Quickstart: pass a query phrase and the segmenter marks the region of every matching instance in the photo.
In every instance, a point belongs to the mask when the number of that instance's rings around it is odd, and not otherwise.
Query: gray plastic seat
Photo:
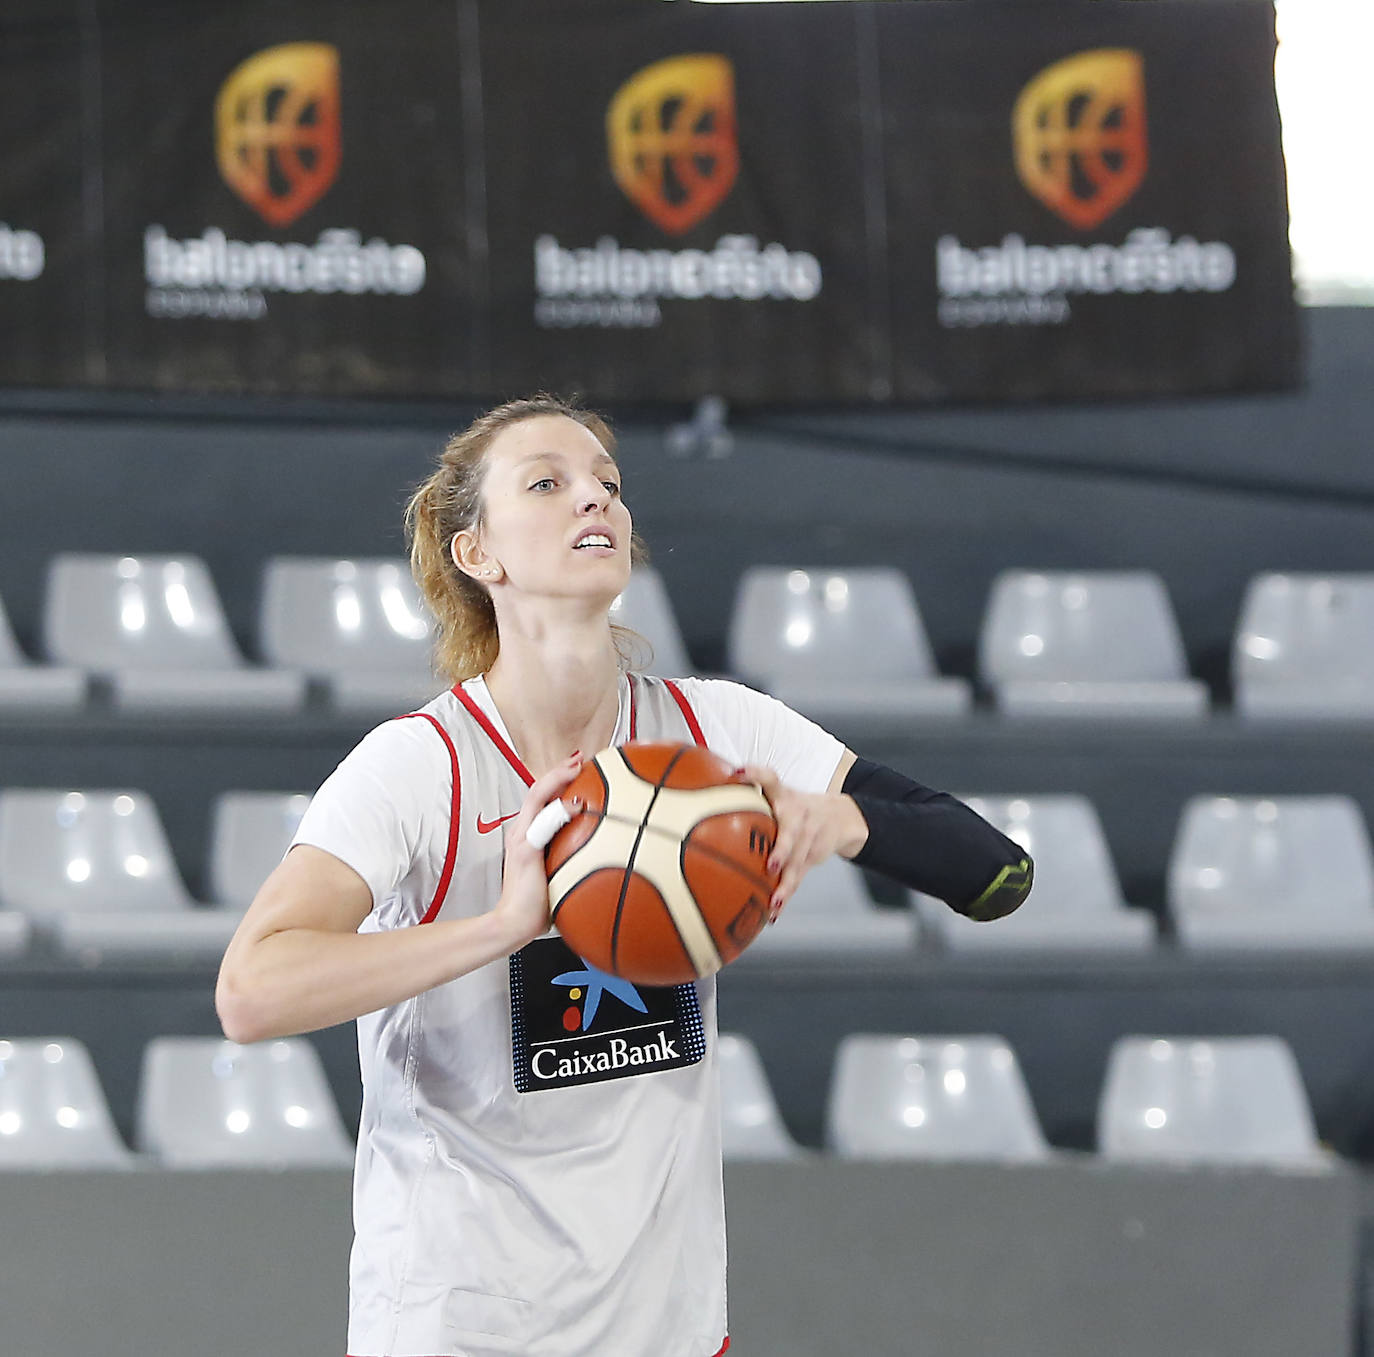
[[[1045,1159],[1049,1152],[1013,1052],[1003,1039],[995,1036],[931,1037],[860,1034],[843,1038],[837,1050],[827,1104],[826,1129],[828,1147],[844,1158],[1032,1161]]]
[[[209,894],[216,905],[241,911],[247,909],[260,887],[286,854],[311,797],[303,793],[232,791],[219,794],[212,805],[208,870]]]
[[[802,1152],[785,1127],[755,1046],[747,1037],[731,1033],[720,1033],[718,1047],[721,1091],[722,1149],[725,1160],[778,1160],[798,1157]]]
[[[16,1169],[65,1170],[88,1168],[128,1169],[135,1161],[116,1131],[103,1090],[85,1045],[70,1037],[0,1040],[0,1171]]]
[[[866,720],[888,725],[915,718],[964,716],[971,708],[971,687],[965,680],[939,676],[911,585],[900,571],[889,568],[788,568],[759,566],[746,569],[739,582],[730,618],[727,645],[727,668],[819,722]]]
[[[247,667],[229,630],[215,586],[203,561],[193,556],[120,556],[66,553],[50,561],[43,619],[45,652],[51,659],[97,672],[108,682],[115,705],[120,710],[139,713],[290,712],[300,709],[305,695],[304,676]]]
[[[991,690],[999,710],[1010,716],[1051,716],[1196,718],[1207,714],[1209,699],[1205,684],[1189,677],[1179,631],[1164,583],[1155,573],[1142,571],[1042,572],[1011,570],[996,576],[980,632],[978,662],[981,681]]]
[[[341,712],[368,714],[409,710],[426,703],[448,685],[432,671],[432,619],[403,558],[356,559],[277,557],[266,562],[260,616],[260,650],[271,664],[302,670],[327,686],[332,705]]]
[[[1272,573],[1255,576],[1247,587],[1232,651],[1232,673],[1236,710],[1247,719],[1374,719],[1374,573],[1294,574]]]
[[[2,601],[0,601],[0,712],[66,712],[78,709],[86,702],[88,680],[84,672],[76,668],[32,664],[19,648]]]
[[[1097,1128],[1099,1152],[1113,1159],[1320,1165],[1330,1162],[1317,1140],[1310,1107],[1296,1061],[1287,1043],[1275,1036],[1183,1038],[1132,1036],[1114,1042],[1099,1102]]]
[[[959,914],[935,898],[911,892],[921,923],[953,950],[979,952],[1041,950],[1140,952],[1153,948],[1156,930],[1151,912],[1126,906],[1099,815],[1087,797],[1076,795],[986,796],[961,794],[960,799],[1028,852],[1035,861],[1035,880],[1031,894],[1014,914],[989,922],[977,922]]]
[[[860,868],[840,857],[830,857],[805,874],[776,923],[767,926],[733,965],[782,956],[806,954],[815,957],[903,952],[913,949],[919,936],[916,915],[908,909],[878,907],[872,900]]]
[[[167,1169],[205,1169],[241,1167],[348,1167],[354,1154],[314,1046],[300,1037],[243,1046],[213,1037],[167,1036],[154,1039],[145,1047],[136,1111],[136,1145]]]
[[[610,616],[612,623],[627,627],[644,639],[652,649],[651,672],[669,677],[686,676],[697,673],[690,660],[668,593],[659,573],[650,566],[637,566],[633,570],[626,588],[611,605]]]
[[[237,912],[196,907],[180,877],[155,806],[142,791],[14,790],[0,791],[0,904],[23,913],[62,954],[89,966],[108,959],[147,958],[218,961],[237,925]]]
[[[1181,945],[1194,950],[1368,950],[1374,947],[1374,874],[1369,837],[1358,805],[1347,796],[1219,797],[1200,796],[1186,803],[1172,849],[1167,874],[1167,901]]]

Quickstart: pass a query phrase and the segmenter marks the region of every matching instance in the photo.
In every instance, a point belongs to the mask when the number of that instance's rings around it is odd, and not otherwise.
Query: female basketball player
[[[543,397],[499,406],[452,440],[407,511],[414,573],[439,622],[438,659],[456,685],[420,711],[371,731],[317,792],[289,853],[251,905],[222,963],[215,1001],[227,1036],[244,1043],[357,1019],[364,1093],[355,1182],[349,1349],[355,1357],[711,1357],[728,1347],[713,980],[654,992],[589,969],[552,933],[543,856],[525,838],[534,815],[573,781],[584,755],[630,740],[701,742],[758,778],[778,818],[776,913],[809,867],[836,852],[888,872],[982,918],[1008,912],[1029,889],[1029,863],[1019,849],[960,804],[863,760],[782,704],[733,683],[630,674],[607,612],[627,583],[635,544],[608,427],[595,415]]]

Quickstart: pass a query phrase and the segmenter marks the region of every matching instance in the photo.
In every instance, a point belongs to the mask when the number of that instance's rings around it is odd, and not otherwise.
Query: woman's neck
[[[559,628],[555,634],[530,635],[517,628],[502,627],[499,656],[484,678],[518,755],[536,778],[579,749],[587,759],[609,745],[614,734],[619,704],[619,665],[609,627],[603,619],[596,626]]]

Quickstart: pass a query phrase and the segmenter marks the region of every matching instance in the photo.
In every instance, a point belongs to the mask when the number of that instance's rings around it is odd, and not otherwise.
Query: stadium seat
[[[861,1034],[843,1038],[837,1050],[826,1111],[827,1145],[842,1158],[1032,1161],[1046,1158],[1049,1152],[1014,1055],[1004,1040],[996,1036],[926,1037]]]
[[[1235,707],[1247,719],[1374,719],[1374,573],[1306,574],[1269,573],[1253,577],[1247,588],[1233,645],[1232,668]]]
[[[1151,912],[1126,906],[1106,838],[1094,806],[1081,795],[999,796],[964,795],[959,798],[1028,852],[1035,861],[1035,881],[1030,895],[1014,914],[989,922],[977,922],[959,914],[936,898],[912,892],[913,904],[923,925],[951,950],[976,952],[1040,950],[1147,952],[1155,943],[1155,925]]]
[[[865,954],[890,954],[910,951],[917,944],[918,919],[910,909],[878,907],[872,900],[861,869],[840,857],[830,857],[805,874],[776,923],[766,927],[734,964],[749,964],[757,960],[804,954],[818,957]]]
[[[88,683],[86,673],[74,668],[31,664],[19,648],[3,605],[0,600],[0,713],[30,713],[46,711],[66,712],[81,708],[86,700]]]
[[[740,579],[730,616],[727,643],[727,668],[820,723],[870,721],[886,726],[924,717],[959,717],[971,709],[971,686],[963,679],[941,677],[937,671],[913,592],[904,574],[891,568],[798,568],[749,567]]]
[[[352,559],[276,557],[266,564],[260,615],[260,650],[269,663],[306,672],[327,686],[332,706],[342,712],[371,715],[409,710],[425,704],[448,685],[433,674],[431,619],[403,558]]]
[[[1172,849],[1167,874],[1167,901],[1180,944],[1195,951],[1212,949],[1362,951],[1374,948],[1374,872],[1369,837],[1357,803],[1347,796],[1222,797],[1200,796],[1186,803]]]
[[[286,854],[310,798],[302,793],[229,791],[216,796],[212,808],[209,847],[208,878],[210,898],[219,906],[240,911],[248,908],[262,883]]]
[[[16,1169],[128,1169],[135,1160],[118,1136],[101,1086],[84,1043],[69,1037],[0,1040],[0,1171]]]
[[[244,1167],[347,1167],[353,1162],[353,1149],[313,1045],[299,1037],[244,1046],[212,1037],[167,1036],[151,1040],[145,1048],[136,1109],[136,1145],[168,1169],[202,1169]]]
[[[1166,1038],[1134,1036],[1118,1039],[1112,1046],[1098,1108],[1097,1136],[1100,1153],[1112,1159],[1307,1164],[1327,1163],[1328,1156],[1319,1146],[1306,1093],[1295,1058],[1286,1042],[1277,1037]]]
[[[91,966],[107,959],[138,958],[219,961],[239,918],[235,911],[195,907],[181,880],[155,806],[144,793],[133,791],[10,790],[0,792],[0,904],[26,914],[40,933],[66,957]]]
[[[247,668],[227,625],[215,586],[203,561],[193,556],[117,556],[65,553],[50,561],[43,619],[45,653],[53,660],[96,672],[108,682],[116,709],[135,713],[292,712],[301,707],[306,691],[302,674]]]
[[[1184,652],[1173,611],[1162,580],[1152,572],[1036,572],[1013,569],[996,576],[981,627],[978,650],[978,671],[1000,711],[1010,716],[1048,716],[1196,718],[1206,714],[1209,700],[1205,684],[1187,676]]]
[[[718,1046],[721,1091],[722,1149],[726,1160],[778,1160],[798,1157],[802,1152],[786,1129],[755,1047],[747,1037],[731,1033],[720,1033]]]
[[[667,677],[689,676],[697,672],[689,658],[669,596],[659,573],[650,566],[634,567],[626,590],[612,603],[610,621],[633,630],[648,643],[652,651],[652,660],[647,665],[651,672]]]

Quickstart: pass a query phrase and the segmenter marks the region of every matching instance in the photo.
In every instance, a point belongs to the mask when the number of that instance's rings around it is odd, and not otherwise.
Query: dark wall
[[[735,452],[723,459],[674,458],[665,449],[664,430],[683,411],[612,410],[621,432],[629,501],[668,584],[697,664],[719,666],[735,577],[749,562],[894,563],[911,574],[940,660],[951,672],[968,672],[991,576],[1003,566],[1150,567],[1166,576],[1196,670],[1220,684],[1244,580],[1261,568],[1374,569],[1374,310],[1306,311],[1309,381],[1298,393],[1151,404],[912,411],[755,412],[735,423]],[[12,392],[0,397],[0,593],[24,644],[37,650],[44,564],[57,549],[197,552],[209,561],[237,633],[252,652],[260,562],[273,553],[398,553],[401,505],[445,437],[474,412],[462,407],[215,403],[186,399],[49,396]]]
[[[1020,1357],[1153,1357],[1157,1353],[1250,1357],[1349,1357],[1356,1299],[1354,1191],[1346,1176],[1248,1168],[1105,1167],[1072,1161],[1037,1165],[818,1163],[728,1164],[731,1352],[743,1357],[827,1357],[835,1353],[955,1357],[1014,1352]],[[350,1229],[346,1171],[8,1174],[1,1180],[0,1293],[8,1352],[19,1354],[98,1352],[104,1357],[186,1353],[209,1357],[269,1352],[276,1357],[333,1357],[343,1350]],[[110,1247],[114,1239],[137,1240],[137,1248]]]

